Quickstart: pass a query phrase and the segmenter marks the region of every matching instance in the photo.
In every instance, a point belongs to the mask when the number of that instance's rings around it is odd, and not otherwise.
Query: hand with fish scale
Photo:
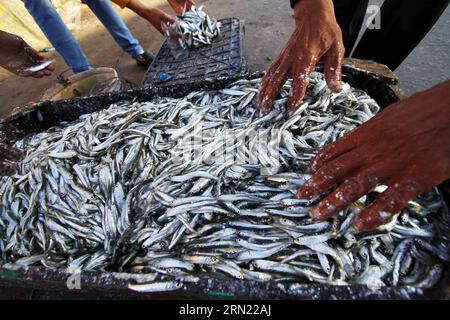
[[[358,230],[368,231],[388,222],[415,197],[450,178],[450,80],[428,90],[396,103],[341,139],[323,148],[311,163],[310,168],[317,173],[297,192],[297,198],[311,198],[338,187],[310,211],[310,216],[315,219],[326,220],[341,211],[366,194],[376,186],[380,184],[388,187],[370,206],[357,215],[353,224]]]
[[[343,45],[342,33],[334,15],[334,7],[331,0],[303,0],[297,2],[293,9],[296,22],[296,28],[284,49],[268,69],[262,81],[261,89],[257,98],[257,104],[261,113],[266,114],[272,109],[275,98],[289,76],[293,78],[292,91],[288,103],[288,112],[293,113],[305,95],[308,83],[308,78],[321,58],[325,63],[325,76],[328,85],[333,92],[339,92],[341,88],[341,70],[345,49]]]
[[[126,7],[133,11],[137,14],[145,19],[157,29],[161,33],[163,33],[162,26],[164,24],[171,23],[175,22],[175,18],[171,16],[162,10],[144,5],[140,0],[131,0],[127,3]]]
[[[42,77],[51,75],[54,68],[49,65],[45,69],[35,72],[30,71],[25,69],[38,65],[44,61],[43,57],[41,56],[20,37],[0,30],[0,66],[13,73],[19,76],[26,77],[42,78]]]

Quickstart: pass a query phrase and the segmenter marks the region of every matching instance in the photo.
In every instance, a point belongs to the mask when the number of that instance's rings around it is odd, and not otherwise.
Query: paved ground
[[[396,74],[400,77],[403,89],[409,94],[420,91],[440,82],[450,79],[450,6],[449,6],[434,27],[421,43],[410,55],[396,71]]]
[[[264,70],[276,56],[292,33],[294,23],[289,5],[287,0],[248,0],[244,1],[234,0],[226,1],[218,0],[196,1],[206,3],[208,12],[213,16],[220,18],[235,16],[244,20],[246,25],[246,54],[252,70]],[[408,94],[424,89],[436,83],[450,78],[450,53],[448,49],[450,45],[450,7],[420,45],[397,71],[401,79],[402,86]],[[122,52],[108,33],[87,7],[82,9],[82,27],[76,32],[76,36],[89,59],[91,64],[99,66],[108,66],[116,68],[120,76],[126,77],[138,85],[142,79],[146,70],[135,65],[134,61]],[[52,77],[41,80],[27,79],[12,76],[1,82],[0,89],[0,116],[5,114],[14,106],[38,100],[43,91],[54,83],[58,74],[67,68],[57,54],[46,54],[46,58],[56,58],[55,65],[57,71]],[[128,10],[120,10],[120,13],[133,33],[146,49],[157,52],[162,42],[163,38],[143,20]],[[156,5],[165,10],[170,10],[163,0],[142,0],[148,4]]]

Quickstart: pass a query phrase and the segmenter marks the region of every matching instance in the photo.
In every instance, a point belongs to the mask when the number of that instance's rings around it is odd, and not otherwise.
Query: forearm
[[[137,14],[142,17],[146,17],[147,16],[150,9],[145,6],[140,0],[110,0],[119,6],[123,9],[126,7],[127,8],[131,10]]]
[[[423,97],[423,99],[427,99],[427,103],[430,109],[435,109],[435,112],[440,114],[448,120],[450,125],[450,80],[448,80],[431,87],[431,88],[417,94],[415,96],[419,97]],[[410,99],[414,97],[413,95]]]
[[[438,84],[432,88],[430,89],[435,89],[445,95],[450,108],[450,80],[447,80],[443,82]]]
[[[144,17],[149,14],[148,13],[151,8],[147,8],[140,0],[126,0],[127,2],[126,7],[131,10],[137,14],[142,17]]]
[[[301,1],[313,1],[318,3],[329,2],[333,2],[330,0],[290,0],[291,7],[294,8],[296,4],[300,2]]]
[[[123,9],[123,8],[127,7],[130,1],[131,0],[111,0],[111,1],[119,6]]]
[[[115,1],[122,2],[123,5],[124,3],[126,7],[134,12],[140,16],[145,18],[147,19],[153,14],[155,14],[155,8],[148,7],[145,5],[139,0],[112,0]]]
[[[310,16],[317,16],[319,15],[323,17],[327,17],[328,20],[336,20],[335,16],[334,5],[332,0],[296,0],[293,4],[294,15],[296,22],[298,22]]]

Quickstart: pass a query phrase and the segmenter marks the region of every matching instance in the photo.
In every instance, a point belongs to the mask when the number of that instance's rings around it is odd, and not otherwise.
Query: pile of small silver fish
[[[304,169],[320,148],[373,117],[381,108],[365,93],[346,84],[339,94],[330,93],[321,73],[313,73],[304,102],[293,115],[287,116],[286,107],[291,87],[290,80],[285,84],[270,113],[261,117],[253,103],[260,86],[261,79],[240,80],[222,90],[194,92],[183,98],[159,98],[146,102],[123,101],[107,108],[18,141],[14,145],[27,153],[18,166],[18,173],[11,177],[2,177],[0,189],[0,258],[4,267],[41,266],[52,269],[108,271],[138,275],[129,286],[132,290],[147,292],[175,290],[201,278],[228,277],[245,280],[297,283],[311,282],[338,285],[362,284],[376,289],[385,286],[431,287],[440,278],[444,261],[449,261],[449,214],[439,191],[434,189],[415,199],[390,223],[368,233],[358,233],[350,226],[354,215],[371,203],[384,188],[380,186],[329,221],[311,221],[307,212],[319,199],[307,201],[294,198],[296,190],[310,178]],[[255,131],[269,137],[269,142],[259,143]]]
[[[169,38],[173,32],[179,36],[178,41],[180,45],[183,49],[192,48],[196,48],[207,45],[210,45],[214,39],[220,35],[220,28],[221,24],[214,19],[210,18],[203,10],[203,6],[198,7],[200,8],[193,7],[192,10],[186,12],[182,15],[177,17],[175,22],[167,26],[166,34]]]

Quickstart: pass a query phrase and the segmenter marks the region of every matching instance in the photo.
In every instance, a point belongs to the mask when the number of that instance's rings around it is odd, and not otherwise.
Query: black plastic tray
[[[236,18],[229,18],[218,21],[222,24],[221,29],[221,35],[213,41],[211,45],[190,50],[186,50],[187,58],[177,59],[172,55],[168,40],[164,41],[163,45],[148,70],[145,76],[141,86],[145,87],[161,85],[172,85],[195,81],[240,75],[245,75],[247,72],[247,64],[245,58],[243,46],[244,27],[240,20]]]
[[[180,290],[171,292],[140,294],[127,289],[127,281],[119,278],[109,272],[82,272],[81,277],[81,290],[68,290],[66,282],[70,274],[63,270],[51,270],[40,267],[30,267],[13,271],[0,268],[0,292],[4,286],[10,291],[30,292],[26,297],[37,298],[87,298],[154,299],[257,299],[261,298],[270,299],[450,299],[450,267],[446,265],[444,275],[437,285],[430,289],[417,289],[409,287],[388,287],[373,291],[363,286],[335,286],[320,284],[304,284],[291,291],[287,283],[284,288],[273,282],[263,283],[251,281],[241,281],[230,279],[205,279],[196,284],[188,283]],[[80,115],[106,108],[112,103],[125,100],[132,101],[144,101],[159,96],[180,97],[197,90],[217,90],[242,77],[221,77],[214,80],[205,80],[171,86],[162,86],[92,97],[53,102],[43,102],[36,105],[19,108],[8,117],[0,120],[0,134],[7,142],[22,138],[28,134],[40,132],[63,121],[76,120]],[[375,99],[383,107],[397,101],[403,96],[397,85],[398,80],[385,66],[350,59],[343,67],[343,79],[353,86],[364,90]],[[444,184],[441,188],[448,204],[450,199],[450,190]],[[250,78],[261,76],[260,74],[246,76]]]

